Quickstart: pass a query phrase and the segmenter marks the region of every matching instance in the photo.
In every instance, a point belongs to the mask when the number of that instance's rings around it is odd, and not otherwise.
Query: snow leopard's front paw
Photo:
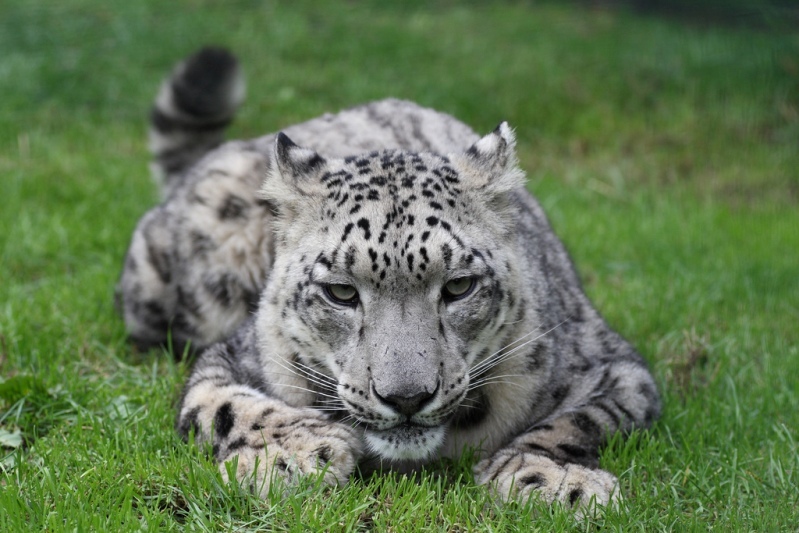
[[[228,440],[229,444],[217,456],[223,478],[228,482],[229,463],[235,459],[235,475],[239,482],[261,497],[266,497],[272,482],[278,478],[289,484],[296,483],[303,476],[322,474],[323,481],[332,485],[346,483],[356,465],[361,452],[361,442],[350,427],[327,420],[312,410],[289,409],[288,412],[266,414],[262,419],[251,423],[241,435]]]
[[[488,485],[493,492],[505,501],[513,499],[524,501],[531,497],[539,497],[548,503],[557,501],[574,508],[581,514],[590,506],[594,504],[605,506],[618,504],[621,500],[617,478],[605,471],[568,463],[561,465],[546,457],[510,448],[506,448],[475,465],[475,474],[478,483]]]

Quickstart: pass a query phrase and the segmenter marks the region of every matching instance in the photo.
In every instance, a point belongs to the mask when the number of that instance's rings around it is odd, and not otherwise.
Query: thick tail
[[[149,145],[153,157],[152,168],[154,176],[163,186],[166,196],[176,184],[176,177],[181,175],[207,152],[222,142],[224,131],[231,121],[245,94],[245,83],[238,61],[229,51],[222,48],[206,47],[180,62],[161,85],[150,116]]]

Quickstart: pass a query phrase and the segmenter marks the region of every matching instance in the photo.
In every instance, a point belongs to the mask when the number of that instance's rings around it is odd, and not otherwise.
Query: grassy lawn
[[[799,33],[710,26],[585,7],[542,3],[379,2],[237,1],[0,0],[0,483],[0,531],[242,530],[246,529],[414,531],[418,530],[795,531],[799,522]],[[173,62],[206,42],[230,46],[241,58],[249,78],[249,97],[230,135],[250,138],[324,112],[391,95],[449,112],[484,133],[506,118],[517,129],[521,159],[536,193],[574,256],[588,291],[609,322],[634,342],[650,363],[665,397],[665,414],[652,431],[612,444],[601,458],[604,467],[619,475],[626,504],[602,517],[578,523],[560,509],[535,504],[498,506],[472,480],[469,461],[438,465],[416,479],[392,476],[358,480],[334,490],[308,483],[264,503],[223,482],[203,449],[183,444],[172,429],[175,403],[188,368],[159,353],[134,353],[113,307],[113,289],[134,224],[159,196],[147,173],[146,114],[158,82]]]

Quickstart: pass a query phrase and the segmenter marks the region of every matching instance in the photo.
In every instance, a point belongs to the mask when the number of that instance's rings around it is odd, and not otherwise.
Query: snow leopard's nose
[[[429,400],[433,398],[439,387],[435,387],[437,388],[431,392],[424,390],[415,393],[411,392],[396,392],[382,396],[376,388],[373,388],[374,395],[383,403],[391,408],[395,411],[409,418],[419,412]]]

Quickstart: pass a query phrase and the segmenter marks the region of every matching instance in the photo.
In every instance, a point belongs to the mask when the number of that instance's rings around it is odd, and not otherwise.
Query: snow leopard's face
[[[364,428],[365,441],[377,455],[390,460],[426,459],[442,444],[448,423],[481,410],[479,392],[470,393],[470,380],[479,373],[479,364],[499,346],[504,325],[518,318],[519,304],[514,297],[517,276],[510,250],[512,210],[507,200],[507,190],[518,183],[510,131],[504,125],[464,154],[450,158],[436,155],[383,152],[329,162],[279,136],[275,167],[262,192],[280,211],[277,260],[262,303],[261,330],[272,328],[285,347],[276,362],[295,378],[283,380],[287,391],[276,391],[289,399],[293,386],[314,389],[316,408],[330,410]],[[269,344],[268,334],[260,341]]]

